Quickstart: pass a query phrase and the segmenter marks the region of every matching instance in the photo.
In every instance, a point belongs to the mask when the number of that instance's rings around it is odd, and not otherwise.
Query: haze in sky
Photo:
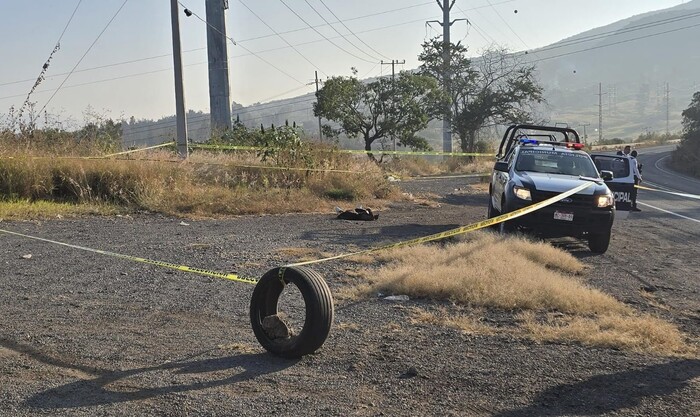
[[[111,118],[156,118],[174,113],[170,2],[166,0],[110,0],[91,1],[69,0],[1,0],[3,17],[0,27],[2,65],[0,69],[0,119],[11,106],[21,106],[64,29],[65,33],[46,73],[46,78],[31,96],[31,100],[63,120],[81,123],[88,105],[95,112]],[[390,67],[379,61],[406,60],[401,69],[412,69],[419,65],[417,58],[423,41],[442,34],[441,26],[425,21],[442,19],[442,13],[435,0],[228,0],[227,32],[239,45],[228,44],[232,100],[245,105],[299,95],[314,91],[314,70],[323,78],[336,75],[350,75],[353,66],[362,78],[390,73]],[[541,47],[584,31],[642,13],[674,6],[685,2],[676,0],[457,0],[451,14],[453,19],[466,18],[471,22],[458,21],[452,27],[452,40],[465,43],[473,56],[492,43],[508,46],[513,51]],[[209,112],[205,23],[195,17],[185,17],[182,6],[205,18],[204,0],[181,0],[180,15],[186,102],[188,109]],[[113,17],[113,21],[81,61],[84,54]],[[70,24],[65,27],[79,2],[79,6]]]

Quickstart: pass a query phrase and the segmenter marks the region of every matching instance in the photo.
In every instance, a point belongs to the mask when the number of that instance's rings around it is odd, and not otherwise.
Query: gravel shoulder
[[[430,307],[435,304],[422,300],[395,303],[373,298],[354,302],[339,300],[332,333],[319,353],[293,361],[276,358],[264,352],[253,336],[247,314],[252,285],[193,275],[3,234],[0,239],[0,415],[105,416],[139,415],[200,416],[314,415],[555,416],[577,415],[692,416],[700,409],[700,359],[667,358],[570,344],[538,344],[505,334],[473,336],[451,328],[411,323],[410,307]],[[253,216],[224,220],[187,221],[155,215],[66,219],[41,222],[0,222],[0,228],[98,249],[220,271],[231,271],[257,278],[269,269],[296,260],[281,249],[300,248],[334,254],[434,233],[484,218],[487,198],[483,188],[466,185],[465,178],[402,182],[404,192],[430,199],[401,202],[381,212],[377,222],[338,221],[332,214]],[[567,238],[554,241],[591,266],[582,279],[630,305],[673,322],[696,341],[700,336],[699,233],[678,219],[644,212],[616,225],[610,250],[603,256],[590,256],[584,244]],[[345,262],[330,262],[313,267],[324,275],[334,293],[358,282],[352,273],[360,266]],[[497,322],[500,314],[493,312],[488,317]]]

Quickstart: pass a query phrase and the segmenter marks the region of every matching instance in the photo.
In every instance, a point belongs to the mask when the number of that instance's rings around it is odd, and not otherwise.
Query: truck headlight
[[[608,207],[614,205],[615,202],[613,196],[610,194],[603,194],[605,195],[601,195],[597,196],[596,201],[598,209],[599,208],[603,208]]]
[[[523,187],[515,186],[514,187],[514,193],[517,198],[524,200],[531,201],[531,193],[529,189]]]

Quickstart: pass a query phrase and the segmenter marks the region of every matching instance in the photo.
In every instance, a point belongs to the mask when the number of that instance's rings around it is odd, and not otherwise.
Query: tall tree
[[[442,86],[447,84],[453,131],[457,133],[462,151],[469,152],[474,151],[478,131],[490,124],[505,124],[528,121],[531,117],[532,104],[543,102],[542,90],[535,77],[535,66],[526,64],[515,55],[502,48],[491,48],[486,50],[481,57],[471,60],[466,55],[468,49],[459,43],[449,45],[451,59],[449,65],[445,67],[442,55],[444,44],[438,37],[424,43],[419,59],[422,63],[419,73],[436,78]]]
[[[388,76],[365,84],[355,77],[331,77],[317,93],[317,101],[314,105],[314,114],[336,123],[338,127],[334,129],[329,125],[324,125],[324,133],[332,137],[342,133],[352,138],[361,137],[367,151],[371,151],[373,142],[383,138],[396,137],[399,145],[419,149],[429,149],[427,142],[424,138],[417,136],[417,132],[426,128],[429,121],[437,115],[444,102],[444,97],[435,79],[430,77],[401,72],[393,81]]]

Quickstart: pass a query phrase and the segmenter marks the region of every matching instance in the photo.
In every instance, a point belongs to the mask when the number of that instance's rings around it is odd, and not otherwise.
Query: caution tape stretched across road
[[[533,204],[524,208],[489,219],[439,233],[427,236],[381,246],[351,253],[347,253],[315,260],[289,264],[285,267],[315,264],[353,256],[372,253],[384,250],[396,248],[439,240],[477,230],[501,223],[514,218],[520,217],[555,203],[560,200],[585,189],[593,184],[593,182],[587,182],[572,189],[543,201]],[[258,280],[251,278],[245,278],[236,274],[220,272],[178,264],[154,260],[76,245],[1,229],[0,233],[22,237],[81,250],[113,257],[186,272],[223,279],[251,284],[257,284]]]
[[[355,154],[368,154],[373,153],[391,155],[431,156],[459,156],[482,157],[494,157],[494,154],[482,153],[449,152],[427,151],[402,151],[372,150],[370,151],[364,150],[333,149],[328,152]],[[191,144],[189,148],[194,149],[228,150],[258,151],[263,150],[265,148],[249,146],[225,145],[197,144]]]
[[[288,266],[300,266],[320,263],[333,260],[371,253],[384,250],[396,248],[439,240],[477,230],[501,223],[514,218],[520,217],[555,203],[562,199],[572,195],[587,188],[593,184],[593,182],[587,182],[570,190],[550,198],[523,208],[482,221],[446,231],[431,235],[401,242],[389,244],[353,253],[347,253],[320,259],[289,264]]]
[[[635,185],[635,189],[636,188],[643,190],[658,192],[664,193],[672,195],[694,199],[700,199],[700,195],[698,195],[687,193],[674,192],[665,190],[656,189],[644,186],[639,185]]]
[[[128,255],[81,246],[38,237],[2,229],[0,229],[0,233],[8,234],[45,242],[81,250],[100,254],[118,258],[147,264],[187,272],[218,278],[234,281],[252,284],[257,284],[258,280],[250,278],[244,278],[234,274],[214,271],[166,262],[154,260]]]

